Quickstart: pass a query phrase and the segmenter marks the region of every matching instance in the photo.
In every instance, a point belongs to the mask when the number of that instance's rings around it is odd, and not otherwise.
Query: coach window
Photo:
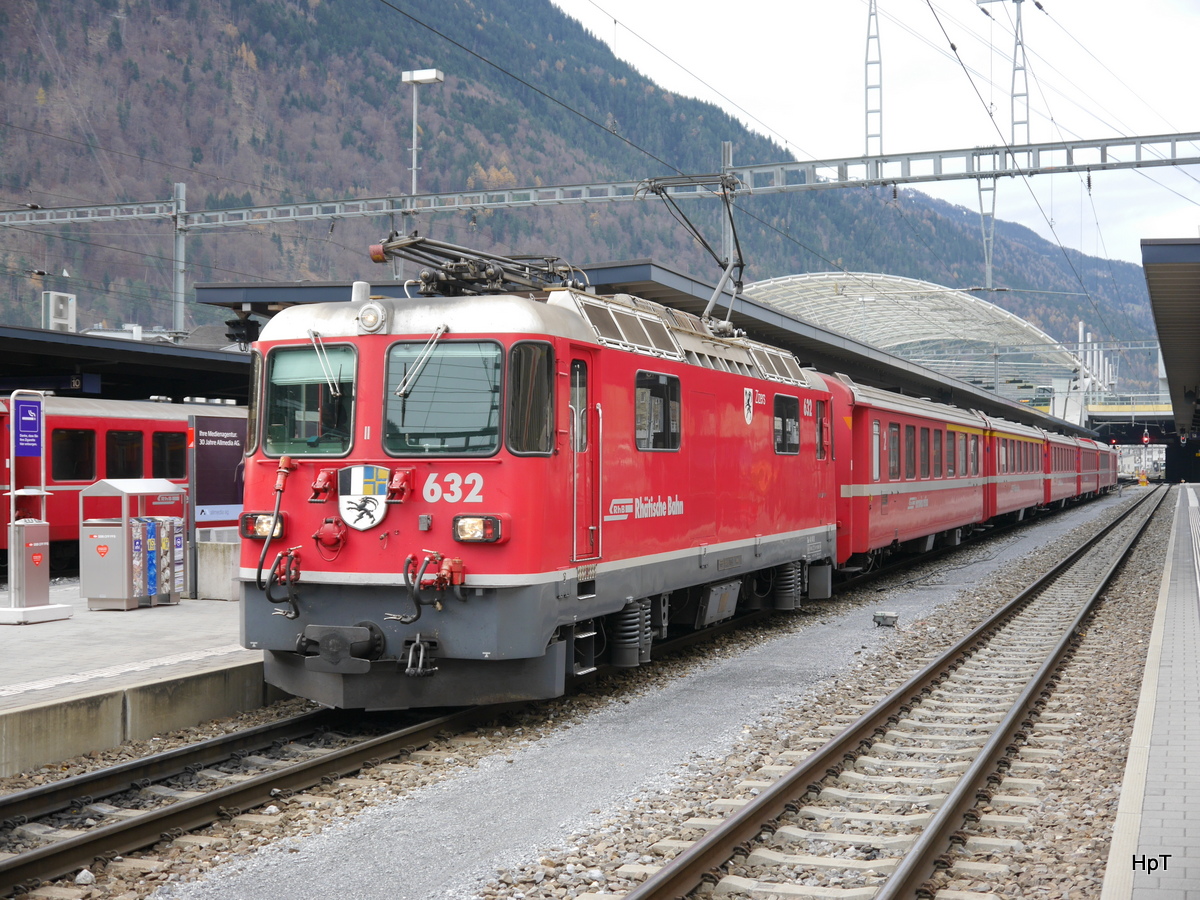
[[[510,369],[508,382],[507,441],[510,451],[517,454],[548,454],[553,451],[554,429],[554,355],[551,345],[538,342],[522,342],[513,346],[510,353]],[[586,397],[586,370],[583,370],[583,389]],[[586,446],[586,434],[582,438]]]
[[[973,476],[978,476],[979,472],[979,435],[972,435],[970,442],[970,471]]]
[[[920,429],[920,478],[928,478],[930,475],[930,430],[927,426]]]
[[[315,336],[309,345],[273,349],[267,359],[266,401],[261,412],[263,420],[263,449],[269,454],[322,455],[332,456],[346,454],[352,442],[352,416],[356,362],[354,351],[348,346],[329,346]]]
[[[94,431],[89,429],[54,429],[51,434],[52,477],[53,481],[93,481],[96,477],[96,436]]]
[[[799,398],[783,395],[775,395],[774,402],[774,444],[776,453],[792,455],[799,453],[800,439]]]
[[[186,474],[186,438],[183,432],[155,432],[152,436],[152,477],[174,479],[184,478]]]
[[[109,431],[106,435],[106,478],[142,478],[144,474],[143,461],[143,434],[137,431]]]
[[[881,467],[881,424],[879,420],[873,420],[872,441],[872,479],[876,482],[880,481]]]
[[[889,423],[888,430],[889,480],[895,481],[900,479],[900,425],[896,423]]]
[[[637,371],[635,386],[635,415],[636,447],[640,450],[678,450],[680,445],[680,383],[677,377],[657,373]]]
[[[905,425],[905,446],[904,450],[905,458],[905,478],[910,480],[916,478],[916,428],[912,425]]]
[[[827,457],[826,429],[826,402],[822,400],[818,400],[815,405],[816,407],[816,459],[824,459]]]
[[[943,461],[943,431],[938,429],[933,432],[933,475],[936,479],[942,477]]]
[[[956,471],[957,433],[949,431],[946,437],[946,473],[947,477],[955,477]]]

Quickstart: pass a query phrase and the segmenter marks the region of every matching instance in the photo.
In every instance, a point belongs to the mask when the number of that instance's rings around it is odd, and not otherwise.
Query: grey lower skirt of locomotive
[[[561,696],[572,679],[589,675],[602,666],[633,667],[649,662],[653,642],[711,626],[742,612],[761,609],[792,610],[802,601],[831,596],[833,564],[817,547],[811,559],[747,569],[766,548],[749,547],[743,552],[708,554],[700,547],[696,556],[657,565],[651,573],[577,571],[584,577],[515,589],[466,589],[461,600],[449,596],[414,622],[400,623],[413,608],[379,586],[306,584],[297,620],[276,614],[269,604],[247,592],[244,625],[246,646],[265,649],[265,680],[285,691],[336,708],[393,709],[491,704]],[[670,590],[670,576],[683,576],[682,568],[706,581]],[[669,583],[647,592],[646,575]],[[341,624],[322,621],[336,608]]]

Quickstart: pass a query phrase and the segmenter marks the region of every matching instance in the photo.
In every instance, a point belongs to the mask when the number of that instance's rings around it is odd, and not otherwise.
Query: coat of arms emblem
[[[359,465],[341,469],[338,474],[338,507],[342,518],[349,527],[360,531],[364,531],[379,525],[387,511],[386,501],[391,470],[383,467],[367,465]]]

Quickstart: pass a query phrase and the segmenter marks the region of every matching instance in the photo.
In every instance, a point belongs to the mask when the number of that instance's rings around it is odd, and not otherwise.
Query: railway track
[[[423,747],[441,733],[471,729],[513,708],[475,707],[433,717],[408,716],[402,727],[364,736],[362,723],[341,712],[321,710],[12,794],[0,796],[0,896],[31,890],[42,882],[93,864],[96,859],[108,860],[225,819],[237,820],[253,808],[322,783],[333,783],[352,773]]]
[[[1073,721],[1072,697],[1056,695],[1055,685],[1094,604],[1167,493],[1160,489],[1141,501],[953,647],[865,713],[841,717],[846,723],[825,728],[838,734],[813,752],[797,750],[746,776],[736,795],[713,803],[725,816],[689,820],[677,838],[660,841],[652,849],[665,863],[630,866],[624,875],[647,879],[624,896],[626,900],[660,900],[685,897],[697,890],[716,896],[826,900],[890,900],[913,897],[986,900],[989,888],[1008,871],[1002,860],[1015,849],[1028,822],[1021,812],[1038,804],[1039,775]]]
[[[45,882],[166,840],[174,840],[223,819],[254,827],[265,823],[251,810],[319,784],[335,784],[362,770],[381,767],[444,736],[465,732],[532,704],[518,703],[466,708],[432,718],[427,710],[366,717],[359,711],[323,710],[260,726],[0,797],[0,896],[29,892]],[[755,611],[705,630],[656,644],[656,654],[675,653],[771,615],[765,611]],[[402,720],[403,726],[377,733],[388,720]],[[133,867],[152,867],[155,861],[121,861]],[[590,683],[602,670],[578,681],[580,685]]]

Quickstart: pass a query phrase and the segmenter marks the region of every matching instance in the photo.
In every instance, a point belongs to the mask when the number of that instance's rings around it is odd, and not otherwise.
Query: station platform
[[[1185,483],[1168,503],[1175,503],[1174,522],[1170,538],[1140,696],[1100,900],[1200,900],[1200,485]]]
[[[80,754],[257,707],[268,699],[262,678],[262,653],[239,646],[240,602],[183,599],[179,604],[120,611],[88,610],[86,599],[80,598],[77,578],[51,586],[50,603],[70,605],[72,617],[33,625],[0,625],[0,777]]]

